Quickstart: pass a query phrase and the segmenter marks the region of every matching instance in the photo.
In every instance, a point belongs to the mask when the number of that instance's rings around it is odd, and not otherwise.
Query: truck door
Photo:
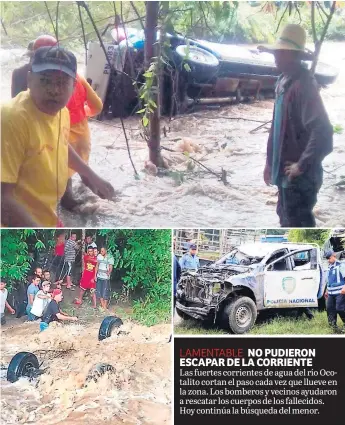
[[[278,259],[266,266],[264,274],[264,308],[284,308],[307,307],[318,307],[318,295],[321,276],[318,261],[317,248],[311,248],[309,249],[297,250]]]

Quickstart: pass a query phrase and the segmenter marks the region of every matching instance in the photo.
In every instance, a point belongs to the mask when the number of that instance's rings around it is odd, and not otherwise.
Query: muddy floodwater
[[[1,368],[1,423],[9,425],[14,424],[60,425],[96,424],[101,423],[105,425],[162,425],[171,423],[171,346],[168,342],[171,331],[170,325],[158,325],[150,328],[127,322],[108,338],[100,342],[98,340],[99,323],[89,324],[76,324],[51,326],[40,334],[38,323],[25,323],[4,327],[2,333]],[[21,350],[35,353],[42,364],[41,368],[47,370],[37,381],[31,382],[23,377],[13,384],[6,381],[6,368],[14,355]],[[107,363],[113,366],[114,370],[106,373],[95,382],[90,371],[97,363]]]
[[[92,148],[90,166],[104,178],[112,183],[119,193],[115,202],[101,200],[80,184],[79,178],[75,177],[76,196],[84,202],[74,213],[61,210],[60,215],[66,226],[173,227],[209,226],[220,227],[234,226],[245,227],[268,227],[280,226],[276,215],[277,189],[264,184],[262,176],[265,160],[267,131],[261,130],[254,134],[249,132],[261,124],[236,118],[245,118],[265,122],[271,119],[274,100],[264,100],[258,102],[223,107],[218,110],[199,112],[195,114],[176,117],[173,121],[162,120],[167,130],[166,137],[162,134],[162,145],[177,152],[162,151],[169,163],[171,174],[164,176],[149,175],[143,171],[148,155],[146,144],[140,135],[141,131],[138,117],[133,117],[125,120],[133,160],[140,173],[140,179],[136,180],[129,160],[124,136],[118,119],[101,122],[90,121]],[[345,43],[325,43],[320,60],[335,66],[340,72],[336,83],[321,92],[332,123],[344,129],[334,136],[334,150],[324,161],[324,181],[315,210],[318,226],[328,227],[344,225],[345,196],[343,191],[336,188],[335,184],[345,173]],[[3,71],[1,93],[3,98],[10,98],[10,77],[12,69],[22,63],[16,51],[10,50],[2,54]],[[229,184],[226,186],[213,175],[197,166],[182,152],[187,150],[196,159],[220,175],[223,168],[227,174]],[[82,73],[83,64],[79,64]]]

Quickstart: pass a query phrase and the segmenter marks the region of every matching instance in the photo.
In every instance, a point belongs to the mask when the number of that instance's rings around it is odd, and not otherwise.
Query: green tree
[[[34,258],[30,255],[30,250],[40,250],[45,249],[53,238],[54,231],[50,230],[43,230],[23,229],[19,230],[9,229],[1,229],[1,256],[0,260],[1,276],[8,280],[8,287],[10,291],[15,287],[16,283],[25,280]]]
[[[289,242],[302,243],[315,243],[322,247],[328,239],[330,234],[330,230],[318,229],[291,229],[288,234],[288,238]]]
[[[171,302],[171,230],[140,229],[136,230],[130,229],[103,229],[98,231],[99,235],[105,237],[106,242],[105,244],[114,258],[114,269],[119,268],[123,269],[125,274],[123,278],[125,296],[131,297],[140,292],[142,295],[139,300],[134,301],[134,314],[136,318],[142,321],[149,326],[163,320],[170,320]]]

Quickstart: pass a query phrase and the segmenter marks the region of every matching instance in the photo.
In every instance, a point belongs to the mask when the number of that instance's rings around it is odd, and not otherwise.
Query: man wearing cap
[[[337,316],[338,314],[345,325],[345,264],[337,260],[335,253],[331,250],[325,253],[325,256],[329,264],[326,296],[327,300],[327,304],[326,306],[329,325],[336,331],[338,331],[337,324]]]
[[[196,254],[197,248],[196,244],[191,244],[189,250],[189,252],[183,255],[180,260],[180,264],[182,271],[189,270],[197,270],[200,266],[199,259]]]
[[[40,330],[42,331],[48,328],[49,324],[53,321],[77,321],[78,319],[77,317],[69,316],[63,313],[62,312],[58,304],[62,301],[63,297],[62,291],[59,289],[54,289],[51,295],[51,300],[44,311],[42,316],[42,320],[40,324]]]
[[[267,156],[264,174],[264,180],[267,185],[277,185],[279,194],[277,208],[277,212],[282,227],[315,227],[315,219],[313,213],[313,209],[317,201],[317,195],[322,183],[323,176],[322,161],[333,150],[333,129],[326,112],[319,92],[319,88],[315,79],[302,63],[302,60],[311,60],[312,56],[305,51],[306,37],[306,32],[300,25],[289,24],[283,30],[281,35],[275,45],[269,47],[259,46],[258,49],[274,54],[276,65],[281,74],[278,80],[276,88],[276,97],[272,124],[267,146]]]
[[[1,207],[2,225],[9,227],[56,227],[59,223],[57,215],[57,204],[64,193],[67,185],[69,166],[87,180],[89,188],[102,198],[113,199],[114,191],[112,186],[93,172],[82,160],[68,143],[70,126],[69,112],[65,107],[74,89],[77,64],[75,56],[67,50],[57,47],[41,47],[36,50],[31,64],[32,69],[28,74],[28,86],[30,90],[21,93],[1,108],[1,132],[2,136],[1,153]]]

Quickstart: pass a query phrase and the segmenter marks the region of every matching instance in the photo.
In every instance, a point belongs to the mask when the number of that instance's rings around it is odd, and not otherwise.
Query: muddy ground
[[[73,213],[61,210],[60,214],[66,226],[107,227],[111,226],[136,227],[272,227],[280,226],[275,212],[277,199],[275,187],[265,187],[262,176],[265,159],[267,132],[249,133],[260,124],[236,118],[246,118],[265,122],[271,119],[273,104],[272,100],[223,107],[217,111],[203,111],[193,115],[179,116],[171,122],[163,121],[169,132],[162,140],[163,146],[176,150],[176,154],[164,153],[170,164],[171,176],[155,177],[142,171],[148,156],[146,145],[140,135],[140,122],[136,116],[125,120],[132,156],[141,178],[136,180],[130,163],[122,130],[118,119],[102,122],[90,122],[92,145],[90,164],[101,176],[111,182],[120,193],[116,202],[103,201],[83,188],[76,176],[75,187],[78,198],[83,200],[83,205]],[[343,191],[337,190],[334,185],[345,172],[345,130],[340,134],[334,134],[334,151],[324,161],[325,174],[324,181],[315,210],[318,226],[327,227],[344,226],[345,195]],[[336,83],[321,92],[332,123],[345,128],[345,43],[325,43],[321,60],[338,67],[339,75]],[[10,72],[22,62],[16,51],[2,52],[3,73],[1,83],[1,95],[3,99],[10,98]],[[215,177],[197,166],[193,168],[192,161],[181,153],[190,147],[194,157],[219,174],[222,169],[226,170],[230,184],[226,186]],[[79,65],[82,73],[83,63]]]
[[[171,424],[171,344],[168,343],[171,331],[171,325],[159,325],[149,328],[134,323],[128,320],[109,338],[99,342],[98,335],[100,321],[95,321],[61,325],[54,324],[40,334],[38,322],[11,323],[2,328],[1,371],[1,423],[7,424],[66,425],[89,424],[155,425]],[[30,382],[25,377],[12,384],[6,381],[6,368],[14,355],[21,351],[29,351],[35,353],[42,364],[41,368],[48,368],[38,381]],[[96,382],[87,380],[90,370],[98,363],[108,363],[114,367],[114,372],[107,372]]]

